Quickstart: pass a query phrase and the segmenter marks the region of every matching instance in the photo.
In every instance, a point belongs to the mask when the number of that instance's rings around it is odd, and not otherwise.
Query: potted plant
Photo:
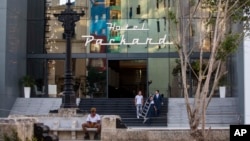
[[[24,76],[21,80],[21,82],[24,87],[24,96],[25,98],[29,98],[30,96],[31,91],[31,87],[33,87],[35,83],[35,81],[31,76],[28,75]]]
[[[227,82],[226,75],[225,75],[221,77],[218,84],[219,86],[219,90],[220,98],[225,98],[226,94],[226,84]]]
[[[172,72],[173,76],[179,76],[181,73],[181,67],[180,60],[176,59],[175,61],[176,65],[173,69]]]

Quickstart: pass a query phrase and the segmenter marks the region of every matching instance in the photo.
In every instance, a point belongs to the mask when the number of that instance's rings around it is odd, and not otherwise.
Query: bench
[[[60,132],[66,131],[71,132],[71,138],[72,140],[76,140],[77,136],[76,132],[78,132],[82,131],[82,128],[80,126],[76,126],[78,125],[78,120],[71,120],[70,119],[66,120],[58,121],[60,120],[54,120],[52,124],[48,125],[50,128],[51,132],[55,135],[59,135],[59,131]]]
[[[77,139],[77,135],[76,132],[82,132],[83,134],[83,130],[82,127],[75,127],[73,124],[74,124],[74,120],[72,123],[72,126],[71,128],[63,128],[61,127],[57,128],[53,128],[52,127],[51,132],[52,130],[54,135],[58,135],[58,132],[63,131],[70,131],[71,133],[71,138],[72,140],[76,140]],[[97,131],[97,128],[86,128],[87,133],[88,132],[90,140],[94,140],[95,135]]]
[[[68,135],[66,135],[66,133],[64,132],[70,132],[70,139],[72,140],[76,140],[79,138],[83,139],[83,131],[81,124],[85,122],[85,119],[81,117],[77,118],[76,117],[66,118],[58,118],[58,117],[56,118],[44,119],[40,121],[42,122],[46,125],[49,126],[50,130],[53,134],[65,139],[66,136],[69,138],[69,133],[67,133]],[[86,129],[89,135],[90,139],[90,140],[94,140],[95,135],[97,131],[97,128],[88,128]],[[82,137],[78,137],[81,136],[82,136]]]
[[[53,133],[53,134],[58,136],[58,132],[63,131],[70,131],[71,133],[71,138],[72,140],[76,140],[77,139],[77,135],[76,133],[77,131],[82,132],[83,132],[82,127],[81,129],[79,128],[72,129],[66,128],[60,128],[51,130]],[[97,128],[88,128],[86,129],[89,135],[90,140],[94,140],[95,135],[97,131]]]
[[[97,131],[97,128],[86,128],[87,133],[88,132],[90,140],[94,140],[95,135]]]

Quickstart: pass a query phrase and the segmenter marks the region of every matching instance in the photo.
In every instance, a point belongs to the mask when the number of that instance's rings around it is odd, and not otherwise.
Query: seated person
[[[85,138],[89,137],[88,136],[86,129],[87,128],[97,128],[97,133],[99,134],[101,131],[100,115],[96,113],[96,108],[91,108],[90,111],[92,113],[88,114],[86,121],[87,122],[82,124],[83,131],[85,135]]]

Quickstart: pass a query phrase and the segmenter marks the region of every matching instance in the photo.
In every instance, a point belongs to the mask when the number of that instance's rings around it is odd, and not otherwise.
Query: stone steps
[[[134,104],[134,98],[97,98],[93,99],[81,99],[79,103],[79,109],[83,112],[87,113],[91,107],[96,107],[97,109],[97,113],[101,115],[117,115],[121,116],[122,120],[123,123],[128,126],[148,126],[145,124],[143,124],[143,120],[145,119],[137,119],[136,114],[136,108]],[[162,108],[162,112],[161,117],[156,119],[156,118],[152,120],[152,122],[151,126],[166,126],[167,124],[167,113],[168,101],[165,97],[164,101],[164,105]]]
[[[113,114],[120,115],[127,126],[136,126],[140,127],[146,125],[142,123],[143,119],[137,119],[136,116],[135,107],[133,102],[134,98],[95,98],[93,99],[77,99],[77,105],[79,102],[79,107],[82,112],[87,113],[91,107],[97,107],[97,112],[102,115],[109,115]],[[238,124],[240,119],[237,110],[237,99],[232,97],[228,97],[226,98],[213,98],[208,108],[207,113],[207,124],[215,126],[227,126],[230,124]],[[11,110],[10,115],[24,115],[31,116],[48,115],[51,110],[59,109],[61,104],[61,98],[17,98]],[[168,127],[189,127],[188,122],[186,110],[185,103],[183,98],[169,98],[165,99],[163,113],[165,113],[161,120],[155,120],[154,122],[155,126],[163,126],[168,125]],[[164,115],[166,117],[164,120]],[[194,99],[190,99],[191,101]]]
[[[236,98],[231,97],[229,98],[212,98],[212,99],[207,109],[206,119],[206,123],[207,125],[218,126],[227,126],[231,124],[238,124],[239,115],[237,111],[237,109]],[[189,126],[185,103],[184,98],[169,98],[169,102],[168,117],[168,125],[171,126],[181,126],[179,127]],[[191,98],[190,101],[192,102],[194,99]]]

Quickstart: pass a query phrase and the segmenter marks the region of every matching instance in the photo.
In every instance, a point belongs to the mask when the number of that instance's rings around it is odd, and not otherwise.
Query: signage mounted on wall
[[[85,45],[86,47],[89,43],[93,43],[100,45],[159,45],[174,44],[171,42],[167,41],[167,36],[165,33],[164,37],[158,39],[160,40],[156,41],[151,41],[154,39],[152,38],[147,38],[143,39],[137,38],[133,38],[129,43],[123,35],[120,36],[121,38],[119,43],[115,42],[115,39],[111,39],[107,42],[103,42],[105,41],[102,39],[95,39],[95,37],[91,35],[82,35],[83,39],[86,39]],[[130,26],[127,24],[124,29],[120,26],[118,26],[116,25],[111,23],[107,23],[109,31],[149,31],[149,29],[145,28],[144,25],[144,23],[141,27],[137,26]],[[137,33],[136,33],[137,35],[139,34]]]

